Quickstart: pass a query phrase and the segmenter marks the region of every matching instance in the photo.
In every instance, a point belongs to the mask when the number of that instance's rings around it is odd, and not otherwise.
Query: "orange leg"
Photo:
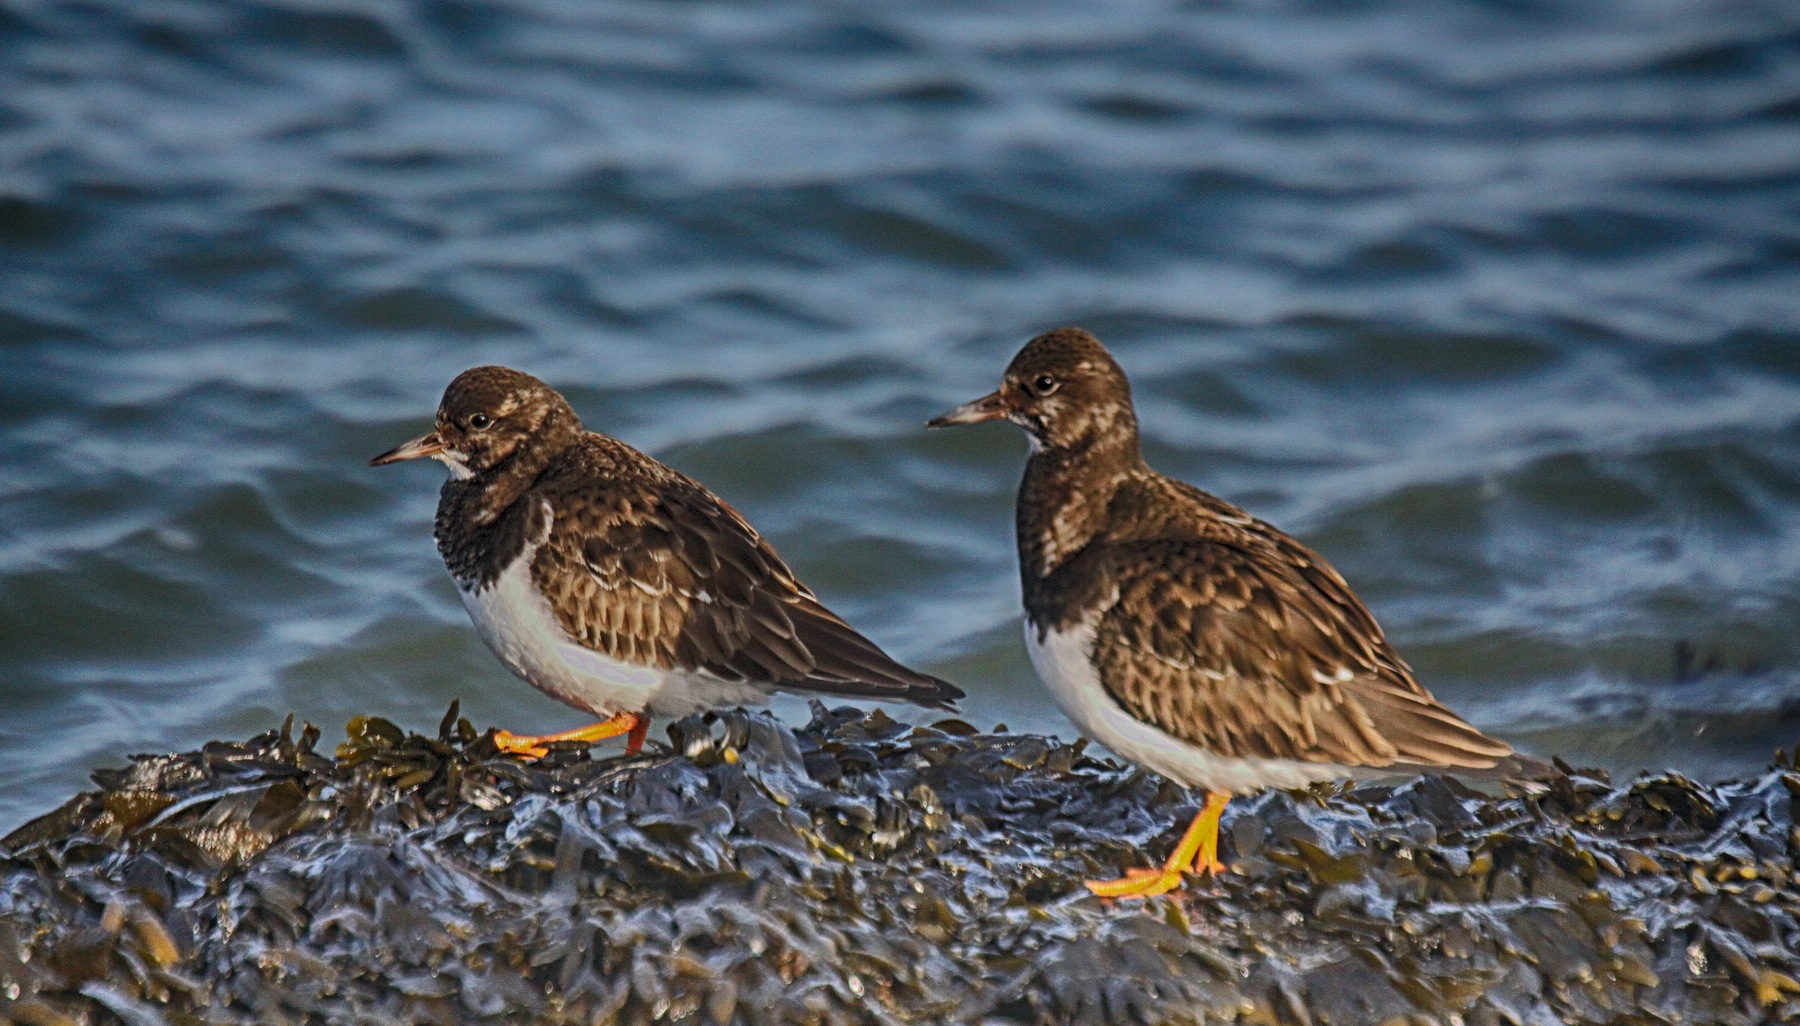
[[[1179,887],[1184,872],[1206,875],[1224,872],[1227,868],[1217,857],[1219,819],[1230,798],[1228,793],[1208,792],[1206,802],[1196,815],[1174,851],[1161,869],[1140,868],[1128,870],[1125,877],[1109,881],[1087,881],[1086,886],[1097,895],[1110,898],[1153,897]]]
[[[649,717],[641,714],[625,712],[604,721],[576,729],[540,736],[520,736],[505,730],[496,731],[493,739],[501,751],[535,759],[547,754],[546,742],[577,741],[595,742],[622,735],[627,735],[627,754],[640,750],[648,731]]]
[[[636,754],[640,752],[646,740],[650,722],[650,717],[640,713],[637,720],[628,733],[625,754]]]

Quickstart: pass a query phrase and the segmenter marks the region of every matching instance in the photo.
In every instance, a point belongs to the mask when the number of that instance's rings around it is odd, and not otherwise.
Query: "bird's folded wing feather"
[[[557,522],[538,556],[540,566],[559,569],[537,575],[541,587],[561,589],[564,627],[579,643],[617,659],[706,672],[725,679],[838,694],[942,704],[962,694],[950,685],[901,666],[818,602],[775,552],[735,510],[689,479],[673,477],[648,494],[619,489],[572,507],[585,511]]]
[[[1509,745],[1487,737],[1440,704],[1420,686],[1384,639],[1373,618],[1333,569],[1297,543],[1283,537],[1282,551],[1261,553],[1215,541],[1179,539],[1116,544],[1108,555],[1106,572],[1121,581],[1117,599],[1097,622],[1094,652],[1101,678],[1113,698],[1131,715],[1210,752],[1229,757],[1277,758],[1373,767],[1396,766],[1490,769],[1513,751]]]

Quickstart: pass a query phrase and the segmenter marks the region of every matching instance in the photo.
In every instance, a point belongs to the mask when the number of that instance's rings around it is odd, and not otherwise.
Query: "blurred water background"
[[[698,477],[747,513],[830,604],[900,657],[964,684],[970,721],[1069,733],[1034,681],[1021,645],[1010,513],[1025,442],[1004,426],[926,434],[925,418],[986,390],[1031,333],[1072,322],[1101,334],[1134,377],[1152,462],[1283,525],[1325,553],[1364,595],[1429,687],[1478,722],[1537,751],[1624,771],[1668,765],[1702,777],[1753,771],[1800,734],[1800,15],[1792,0],[1022,2],[855,0],[5,0],[0,23],[0,830],[55,804],[100,763],[273,727],[291,710],[335,736],[354,713],[430,728],[453,697],[477,723],[543,731],[583,721],[509,677],[477,641],[428,538],[440,467],[366,468],[365,458],[424,430],[444,384],[467,365],[505,362],[559,385],[587,420]]]

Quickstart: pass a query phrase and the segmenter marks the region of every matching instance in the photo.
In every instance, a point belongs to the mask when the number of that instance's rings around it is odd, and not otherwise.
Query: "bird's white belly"
[[[1124,759],[1185,785],[1213,791],[1243,793],[1270,787],[1299,787],[1314,782],[1360,775],[1356,769],[1335,764],[1264,758],[1234,758],[1216,755],[1129,715],[1104,689],[1089,657],[1096,629],[1092,621],[1066,632],[1045,631],[1040,642],[1038,629],[1027,619],[1025,626],[1027,647],[1035,670],[1061,709],[1083,732]]]
[[[536,548],[528,548],[487,588],[459,591],[482,640],[513,673],[556,699],[606,718],[621,712],[650,712],[658,715],[679,716],[724,705],[767,700],[766,690],[740,682],[725,681],[708,673],[641,665],[621,661],[582,646],[567,633],[546,600],[532,585],[529,567]]]

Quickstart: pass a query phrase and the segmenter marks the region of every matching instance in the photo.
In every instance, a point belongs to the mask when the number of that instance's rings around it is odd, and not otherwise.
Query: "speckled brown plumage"
[[[1099,619],[1094,651],[1100,678],[1112,696],[1133,716],[1218,755],[1317,761],[1367,767],[1411,765],[1492,771],[1512,749],[1484,735],[1436,702],[1389,645],[1372,616],[1331,566],[1293,539],[1205,494],[1164,478],[1132,476],[1115,493],[1114,508],[1124,510],[1149,499],[1166,510],[1205,510],[1204,530],[1118,530],[1079,559],[1066,562],[1041,583],[1047,593],[1078,574],[1094,573],[1117,584],[1117,599]]]
[[[1091,661],[1106,694],[1131,716],[1216,756],[1402,769],[1443,768],[1480,775],[1537,776],[1549,769],[1456,717],[1421,686],[1347,583],[1324,559],[1281,531],[1215,496],[1160,474],[1143,461],[1127,377],[1099,341],[1081,329],[1064,328],[1033,339],[1008,367],[999,391],[940,420],[943,424],[1004,417],[1027,429],[1035,440],[1016,505],[1019,555],[1028,627],[1042,634],[1094,623]]]
[[[568,447],[540,478],[531,492],[559,511],[554,525],[532,564],[532,579],[554,608],[567,632],[589,648],[632,663],[708,671],[723,678],[842,694],[942,703],[961,695],[945,683],[902,667],[822,605],[736,510],[693,481],[616,440],[588,433]]]
[[[900,665],[823,606],[739,513],[698,483],[618,440],[586,431],[563,397],[537,378],[502,367],[481,367],[461,374],[446,391],[431,439],[449,453],[430,452],[458,474],[444,484],[435,525],[437,544],[452,575],[467,592],[489,587],[526,549],[535,546],[529,578],[571,640],[592,651],[637,666],[704,672],[722,680],[782,689],[947,706],[963,694],[950,684]]]

